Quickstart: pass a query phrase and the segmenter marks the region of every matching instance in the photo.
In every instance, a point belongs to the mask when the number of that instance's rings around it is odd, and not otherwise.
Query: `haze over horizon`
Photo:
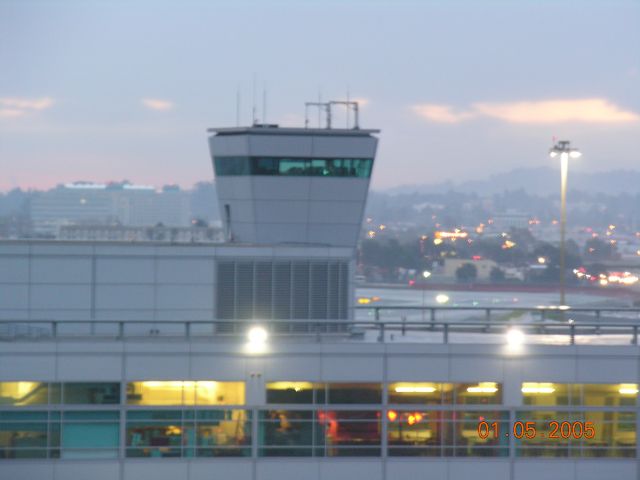
[[[585,155],[571,166],[572,174],[636,168],[640,165],[640,55],[640,3],[633,1],[486,1],[366,2],[268,2],[171,2],[19,1],[6,0],[0,3],[0,65],[9,66],[0,77],[0,192],[13,188],[50,188],[59,183],[81,179],[103,182],[122,178],[155,185],[177,183],[185,187],[213,177],[206,141],[206,127],[236,125],[236,88],[242,91],[242,124],[250,124],[253,77],[257,76],[258,118],[263,121],[261,92],[266,82],[268,93],[267,122],[303,127],[304,102],[317,99],[319,90],[325,100],[351,98],[362,100],[362,127],[382,128],[380,148],[371,186],[379,190],[401,185],[482,179],[515,168],[552,166],[546,152],[554,137],[570,139]]]

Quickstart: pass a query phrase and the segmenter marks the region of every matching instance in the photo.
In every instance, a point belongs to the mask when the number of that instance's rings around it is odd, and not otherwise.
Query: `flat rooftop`
[[[321,135],[326,136],[369,136],[380,132],[380,129],[330,128],[314,128],[292,127],[280,127],[277,125],[270,124],[266,125],[259,125],[240,127],[216,127],[207,129],[207,132],[222,135],[237,135],[241,134],[264,135],[312,135],[317,136]]]

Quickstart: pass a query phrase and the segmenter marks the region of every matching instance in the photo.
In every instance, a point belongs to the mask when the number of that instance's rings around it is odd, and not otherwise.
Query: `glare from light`
[[[520,347],[524,344],[525,338],[525,334],[520,330],[516,328],[510,328],[506,334],[506,338],[507,344],[510,348],[515,349]]]
[[[250,328],[248,332],[248,336],[249,342],[258,344],[261,343],[265,343],[268,337],[267,331],[263,327],[257,326],[253,326],[255,327]]]
[[[520,392],[527,394],[551,394],[555,392],[555,389],[551,383],[528,383],[524,382]]]
[[[438,294],[435,298],[436,302],[440,304],[444,304],[448,302],[449,302],[450,299],[448,295],[444,294]]]
[[[554,158],[559,154],[557,153],[559,152],[551,150],[553,151],[550,152],[550,157],[553,158]]]
[[[541,256],[537,258],[537,260],[539,264],[545,264],[546,262],[546,258]]]
[[[618,390],[620,394],[627,395],[637,395],[639,391],[637,385],[635,384],[622,384]]]
[[[580,158],[582,154],[580,151],[576,150],[572,150],[569,154],[570,157],[573,158]]]
[[[418,387],[398,386],[400,387],[395,387],[395,392],[398,393],[432,393],[436,391],[436,387],[426,387],[416,386]]]
[[[268,337],[268,333],[266,329],[259,326],[255,326],[250,328],[247,334],[248,338],[248,342],[246,345],[247,352],[251,354],[260,354],[266,352],[266,346]]]
[[[430,278],[429,277],[431,276],[431,272],[430,272],[426,270],[422,273],[424,279]]]
[[[466,388],[468,393],[497,393],[498,389],[495,383],[491,382],[481,382],[476,386]]]

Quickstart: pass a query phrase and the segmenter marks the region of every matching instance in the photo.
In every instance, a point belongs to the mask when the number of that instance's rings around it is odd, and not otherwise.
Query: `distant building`
[[[162,224],[167,226],[188,227],[190,220],[190,201],[188,192],[180,190],[178,186],[166,186],[158,193],[153,186],[135,185],[127,183],[99,184],[84,182],[77,182],[58,186],[54,189],[34,195],[31,205],[31,218],[35,232],[57,235],[60,228],[65,225],[86,224],[119,224],[129,226],[140,226]]]
[[[512,228],[521,229],[525,229],[529,227],[529,221],[531,218],[531,214],[508,210],[507,212],[493,215],[492,219],[493,221],[492,225],[495,230],[507,232]]]
[[[495,261],[487,259],[474,260],[466,259],[454,259],[448,258],[444,260],[442,276],[448,278],[456,278],[456,271],[463,265],[468,263],[474,265],[477,270],[477,280],[486,280],[490,279],[490,273],[493,268],[498,266]]]
[[[105,225],[67,225],[60,227],[58,239],[63,240],[90,241],[111,241],[134,242],[146,241],[176,243],[219,243],[224,240],[223,229],[214,227],[171,227],[160,225],[150,227],[140,226]]]

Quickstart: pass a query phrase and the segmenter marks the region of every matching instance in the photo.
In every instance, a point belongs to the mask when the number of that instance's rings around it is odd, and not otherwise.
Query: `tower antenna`
[[[267,124],[267,89],[266,82],[267,81],[263,82],[263,97],[262,116],[262,123]]]
[[[322,105],[322,92],[321,87],[319,87],[318,92],[318,105]],[[319,107],[318,112],[318,128],[321,128],[321,110]]]
[[[346,126],[347,130],[349,128],[350,114],[350,110],[348,107],[346,110]],[[347,85],[346,100],[348,105],[350,102],[350,91],[348,83]]]
[[[256,114],[256,75],[255,71],[253,75],[252,96],[252,125],[256,125],[257,121]]]
[[[240,84],[237,85],[236,94],[236,126],[239,127],[240,125],[240,117],[241,101]]]

